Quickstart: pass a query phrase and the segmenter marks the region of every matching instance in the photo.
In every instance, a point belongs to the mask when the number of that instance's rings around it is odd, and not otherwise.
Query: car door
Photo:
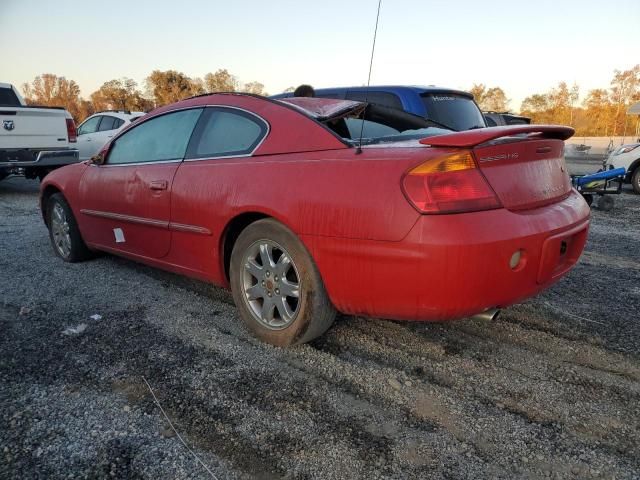
[[[174,176],[184,157],[193,129],[202,112],[202,108],[191,108],[158,115],[142,122],[115,139],[110,146],[102,165],[91,164],[85,171],[79,186],[80,210],[83,237],[87,243],[110,250],[140,257],[155,259],[164,257],[170,250],[171,234],[169,229],[171,189]]]
[[[79,156],[80,160],[85,160],[89,159],[98,152],[94,147],[93,135],[97,132],[99,124],[103,116],[98,115],[89,118],[78,127],[77,134],[77,148],[79,151]]]

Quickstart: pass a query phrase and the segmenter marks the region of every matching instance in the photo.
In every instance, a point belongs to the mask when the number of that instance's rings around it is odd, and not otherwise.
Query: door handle
[[[168,186],[168,182],[165,180],[157,180],[155,181],[151,181],[150,185],[150,189],[153,190],[166,190]]]

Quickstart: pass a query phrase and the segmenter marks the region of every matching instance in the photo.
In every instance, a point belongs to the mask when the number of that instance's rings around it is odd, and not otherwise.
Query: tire
[[[244,323],[254,336],[265,342],[278,346],[287,346],[306,343],[323,334],[332,324],[336,315],[336,311],[329,299],[318,271],[308,251],[292,231],[273,219],[262,219],[251,224],[241,232],[233,248],[230,263],[230,282],[235,303],[239,310]],[[265,263],[271,267],[265,268]]]
[[[636,194],[640,194],[640,167],[637,167],[634,172],[631,179],[631,183],[634,190]]]
[[[79,231],[76,220],[69,205],[61,193],[55,193],[48,198],[46,209],[46,216],[50,239],[54,252],[65,261],[72,263],[82,261],[92,257],[92,253],[88,248],[84,242]]]
[[[611,211],[614,207],[615,200],[614,202],[614,200],[611,196],[605,195],[599,197],[597,207],[599,210],[606,211]]]

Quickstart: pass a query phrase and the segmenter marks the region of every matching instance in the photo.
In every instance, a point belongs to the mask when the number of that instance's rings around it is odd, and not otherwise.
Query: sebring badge
[[[489,162],[498,160],[502,160],[517,159],[519,156],[517,152],[513,152],[515,153],[508,153],[496,155],[497,156],[481,157],[480,160],[482,162]]]
[[[8,131],[10,131],[14,130],[15,126],[14,125],[14,121],[12,120],[3,120],[3,128]]]

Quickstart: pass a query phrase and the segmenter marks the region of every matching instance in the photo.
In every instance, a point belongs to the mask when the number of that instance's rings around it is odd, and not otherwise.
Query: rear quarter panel
[[[355,154],[355,148],[331,151],[220,160],[204,160],[182,163],[174,179],[172,199],[172,222],[202,227],[211,232],[210,238],[194,242],[191,234],[173,233],[172,249],[182,260],[201,266],[203,258],[215,257],[203,267],[210,271],[214,281],[224,283],[219,254],[221,250],[221,237],[230,221],[242,213],[255,212],[276,218],[300,237],[313,236],[367,239],[392,242],[402,240],[420,216],[404,197],[400,184],[402,175],[409,166],[416,163],[414,150],[408,148],[399,159],[397,149],[365,149],[362,154]]]

